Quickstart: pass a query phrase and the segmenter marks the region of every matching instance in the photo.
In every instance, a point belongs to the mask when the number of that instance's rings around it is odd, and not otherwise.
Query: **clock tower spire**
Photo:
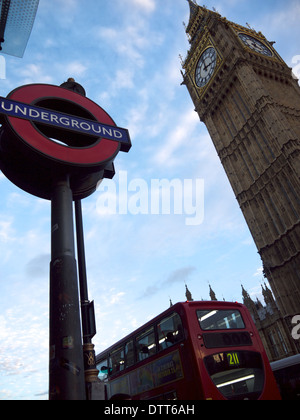
[[[195,0],[194,1],[192,0],[187,0],[189,4],[190,8],[190,15],[191,19],[194,15],[196,15],[198,11],[198,6]]]
[[[300,147],[300,87],[292,76],[291,70],[262,33],[229,21],[218,13],[197,5],[195,1],[188,0],[191,12],[189,21],[186,31],[189,37],[190,49],[183,65],[183,78],[201,121],[205,123],[248,225],[263,262],[264,274],[268,279],[279,307],[290,327],[292,317],[300,312]]]

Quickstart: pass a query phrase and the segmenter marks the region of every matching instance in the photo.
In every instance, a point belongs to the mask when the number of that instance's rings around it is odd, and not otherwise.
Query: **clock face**
[[[246,46],[250,48],[256,52],[270,57],[274,55],[273,54],[271,50],[265,45],[261,42],[255,38],[243,33],[241,33],[240,32],[239,37]]]
[[[217,55],[216,50],[212,47],[210,47],[204,51],[199,60],[196,68],[195,79],[196,83],[198,87],[203,87],[208,83],[212,76],[215,70],[217,62]]]

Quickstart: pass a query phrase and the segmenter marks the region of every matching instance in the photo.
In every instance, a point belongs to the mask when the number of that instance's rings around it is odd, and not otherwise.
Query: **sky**
[[[59,85],[71,77],[83,85],[89,97],[107,111],[119,127],[129,128],[133,146],[129,153],[120,153],[115,160],[116,174],[114,180],[104,180],[95,193],[83,201],[83,207],[89,298],[95,302],[97,333],[93,340],[97,354],[169,307],[169,298],[174,303],[185,300],[185,282],[196,300],[209,299],[209,283],[220,300],[242,301],[241,283],[253,298],[261,297],[262,265],[252,238],[205,126],[200,122],[186,88],[182,85],[180,55],[185,59],[189,46],[183,23],[189,22],[189,7],[186,0],[41,0],[36,19],[23,59],[5,55],[5,77],[0,80],[1,96],[5,97],[16,87],[33,83],[43,83]],[[50,257],[50,202],[28,195],[0,174],[0,400],[43,400],[48,398],[49,269]],[[228,19],[263,32],[270,41],[276,41],[276,50],[300,78],[300,0],[206,0],[207,8],[214,8]]]

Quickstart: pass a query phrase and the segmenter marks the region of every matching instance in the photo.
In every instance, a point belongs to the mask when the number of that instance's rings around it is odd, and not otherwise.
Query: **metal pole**
[[[80,297],[81,301],[82,319],[83,341],[85,343],[90,343],[91,339],[89,335],[89,331],[88,308],[89,304],[88,293],[87,279],[86,268],[85,253],[84,244],[83,223],[82,218],[82,210],[81,201],[79,200],[75,202],[76,229],[77,241],[78,269],[79,275]]]
[[[98,382],[98,376],[99,372],[96,367],[96,359],[94,347],[92,343],[92,338],[96,333],[94,309],[93,302],[89,302],[88,293],[87,276],[86,267],[83,224],[81,200],[75,201],[75,202],[76,229],[79,279],[81,304],[81,305],[83,340],[83,345],[84,363],[87,399],[91,399],[93,383]]]
[[[58,182],[54,188],[51,205],[51,222],[52,230],[50,276],[50,353],[49,376],[49,400],[86,400],[85,389],[84,370],[78,289],[77,270],[75,256],[73,216],[73,198],[68,177]]]

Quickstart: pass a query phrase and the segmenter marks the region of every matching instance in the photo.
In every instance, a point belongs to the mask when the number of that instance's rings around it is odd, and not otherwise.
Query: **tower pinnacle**
[[[195,14],[197,13],[198,5],[197,6],[196,0],[187,0],[189,4],[190,8],[190,11],[191,17]]]
[[[218,300],[215,293],[212,288],[211,285],[209,285],[210,291],[209,293],[212,301],[216,301]]]
[[[185,285],[186,289],[186,297],[187,301],[191,301],[189,302],[193,301],[192,295],[190,291],[189,290],[187,285]]]

